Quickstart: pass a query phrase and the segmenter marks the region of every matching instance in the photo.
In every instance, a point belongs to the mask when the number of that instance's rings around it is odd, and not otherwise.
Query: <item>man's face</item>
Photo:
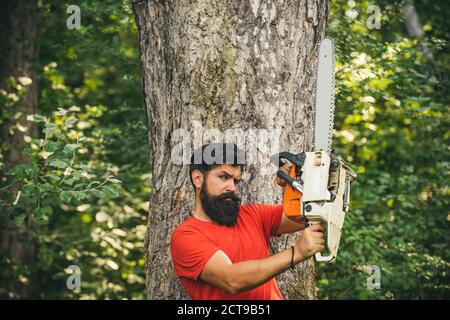
[[[200,199],[206,214],[215,222],[220,225],[233,226],[236,224],[239,212],[241,201],[241,199],[238,194],[238,185],[241,180],[241,170],[240,166],[235,166],[224,164],[209,171],[203,183],[200,193]]]

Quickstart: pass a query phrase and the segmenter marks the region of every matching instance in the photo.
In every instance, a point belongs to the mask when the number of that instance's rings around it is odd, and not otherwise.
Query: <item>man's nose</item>
[[[235,183],[233,182],[235,181],[230,181],[232,182],[227,183],[226,190],[226,192],[231,192],[236,193],[237,189],[237,187]]]

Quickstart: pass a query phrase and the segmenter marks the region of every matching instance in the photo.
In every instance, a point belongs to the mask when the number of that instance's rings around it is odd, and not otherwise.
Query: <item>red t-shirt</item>
[[[259,287],[234,295],[230,295],[224,290],[211,285],[200,278],[201,273],[205,265],[217,250],[222,250],[230,259],[234,263],[250,260],[264,258],[269,256],[269,242],[271,236],[275,236],[275,232],[281,223],[283,208],[282,204],[277,205],[255,204],[245,204],[240,207],[240,211],[236,225],[232,227],[222,226],[190,217],[177,227],[174,231],[171,238],[171,254],[176,273],[180,280],[183,287],[192,299],[206,300],[219,299],[283,300],[274,277]]]

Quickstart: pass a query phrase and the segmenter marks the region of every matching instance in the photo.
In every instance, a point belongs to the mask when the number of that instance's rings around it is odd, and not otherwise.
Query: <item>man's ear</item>
[[[203,184],[203,179],[205,178],[203,174],[200,170],[196,169],[192,171],[191,177],[194,184],[196,188],[197,189],[201,188],[201,187]]]

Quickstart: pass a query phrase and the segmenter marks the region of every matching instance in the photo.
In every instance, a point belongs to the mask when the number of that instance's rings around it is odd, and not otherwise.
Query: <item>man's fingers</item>
[[[323,252],[325,250],[325,246],[323,245],[318,245],[317,248],[318,253],[319,252]]]
[[[315,239],[320,238],[324,238],[324,236],[323,232],[314,232],[313,234],[312,232],[312,237],[317,238]]]
[[[277,176],[275,180],[276,184],[282,187],[286,187],[287,183],[284,179],[281,179],[281,178]],[[279,169],[287,174],[289,174],[290,169],[292,165],[287,165],[287,164],[283,166]]]
[[[292,165],[285,164],[285,166],[284,164],[281,168],[280,166],[280,170],[281,170],[288,174]]]
[[[325,240],[323,239],[317,239],[316,242],[316,244],[320,245],[324,245],[325,244]]]
[[[319,223],[315,224],[313,224],[310,228],[310,230],[315,231],[319,231],[323,232],[324,231],[323,226]]]
[[[277,185],[282,186],[280,187],[285,187],[287,184],[288,183],[284,180],[278,177],[276,177],[275,181]]]

